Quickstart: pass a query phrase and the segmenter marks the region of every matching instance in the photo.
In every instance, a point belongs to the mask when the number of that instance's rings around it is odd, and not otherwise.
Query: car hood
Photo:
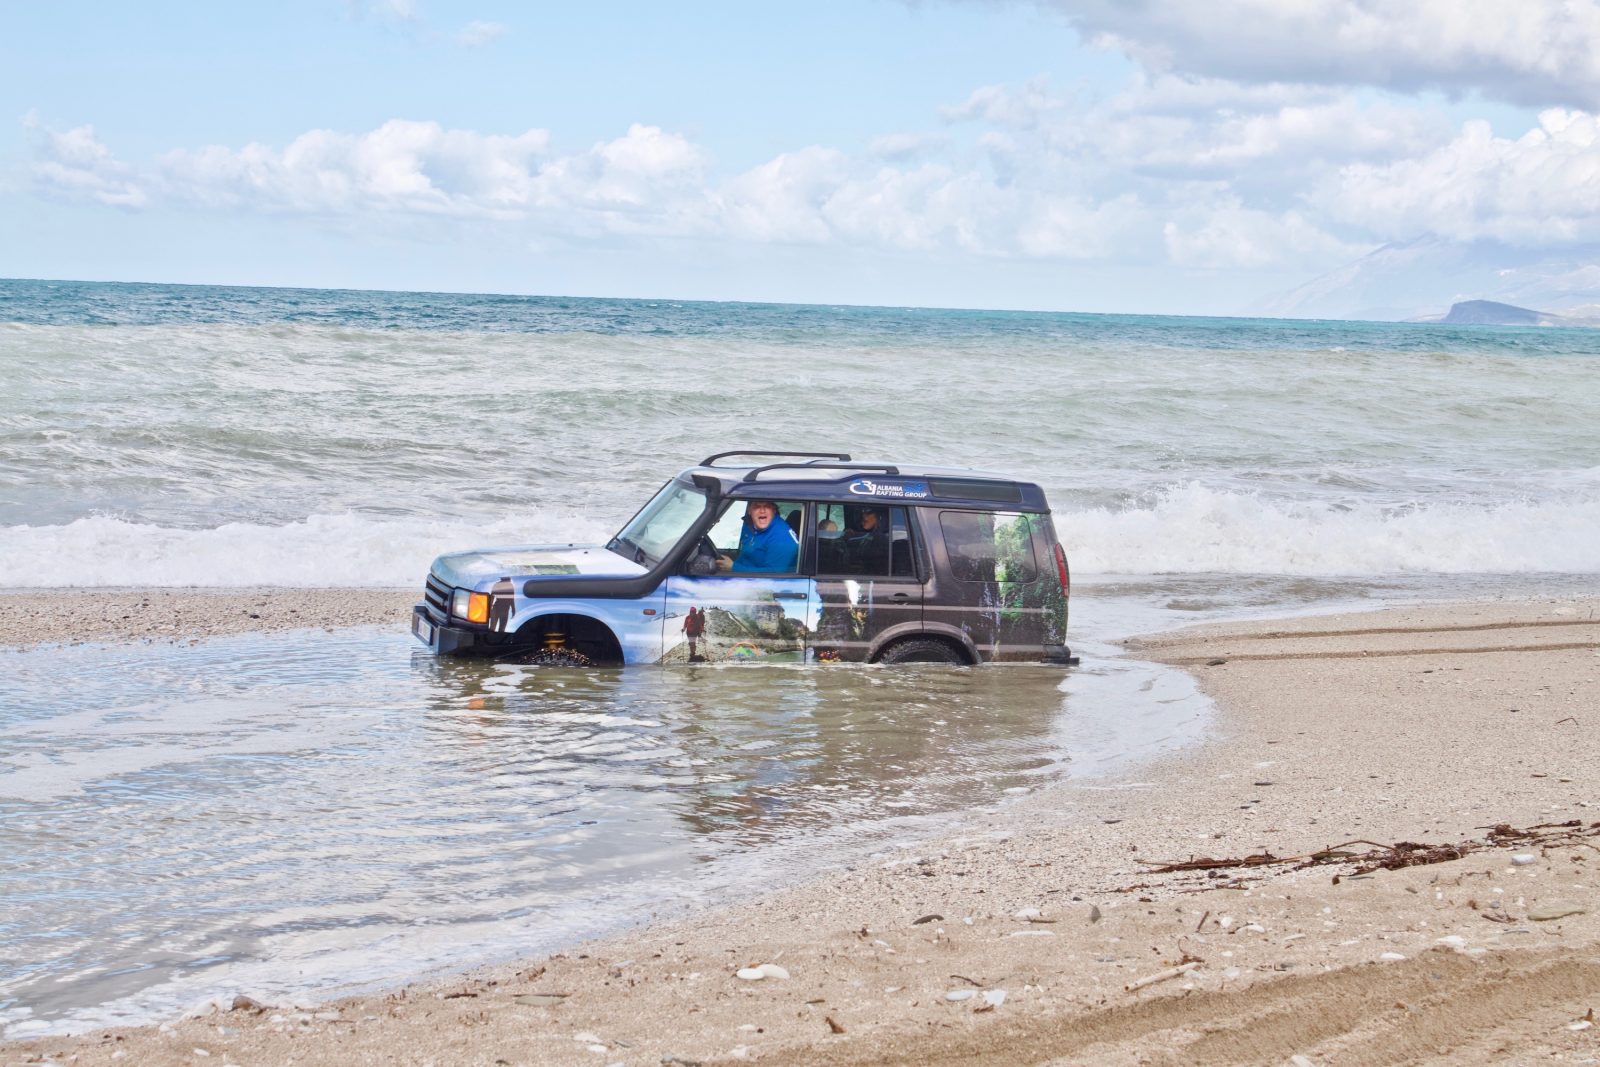
[[[432,573],[448,585],[465,588],[503,578],[523,579],[544,577],[599,576],[633,577],[645,572],[643,565],[629,561],[599,545],[560,545],[556,546],[524,546],[482,549],[440,556],[432,563]]]

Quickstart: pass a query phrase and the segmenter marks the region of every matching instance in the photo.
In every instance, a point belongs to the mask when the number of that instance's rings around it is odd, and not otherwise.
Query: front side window
[[[799,545],[803,536],[804,504],[792,501],[746,500],[732,500],[707,534],[717,553],[716,571],[729,574],[792,574],[798,571]]]
[[[834,503],[816,505],[817,576],[871,578],[894,577],[913,578],[915,573],[907,508]]]
[[[1028,514],[996,512],[941,512],[940,520],[944,541],[954,577],[963,581],[980,582],[1025,583],[1034,581],[1039,573],[1033,548],[1032,521]]]
[[[668,483],[617,535],[607,547],[646,566],[654,566],[674,548],[704,511],[706,500],[705,494],[696,488],[674,481]]]

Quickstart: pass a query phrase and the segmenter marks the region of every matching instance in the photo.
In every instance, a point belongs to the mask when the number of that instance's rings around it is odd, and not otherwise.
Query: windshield
[[[704,511],[707,497],[700,490],[676,481],[668,482],[649,503],[614,537],[607,547],[636,562],[653,567],[675,546]]]

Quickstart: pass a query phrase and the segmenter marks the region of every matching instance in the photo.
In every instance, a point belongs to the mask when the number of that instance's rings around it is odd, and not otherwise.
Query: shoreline
[[[1316,1062],[1510,1062],[1599,1051],[1593,1029],[1567,1030],[1600,995],[1600,917],[1583,910],[1548,919],[1533,914],[1585,906],[1595,850],[1536,841],[1528,866],[1508,865],[1511,849],[1486,849],[1446,863],[1355,876],[1349,867],[1274,865],[1154,874],[1152,864],[1200,857],[1301,856],[1344,841],[1454,843],[1481,839],[1486,825],[1600,820],[1600,747],[1589,720],[1600,701],[1600,604],[1583,599],[1426,606],[1199,627],[1126,642],[1133,654],[1189,669],[1219,708],[1211,739],[1109,780],[1060,781],[993,814],[968,814],[964,831],[730,906],[584,944],[547,958],[331,1004],[338,1013],[240,1010],[153,1027],[0,1043],[0,1063],[35,1054],[78,1055],[80,1062],[194,1063],[196,1048],[229,1063],[344,1063],[379,1057],[402,1062],[633,1063],[741,1061],[837,1063],[985,1061],[1279,1063],[1300,1054]],[[735,970],[774,963],[790,976],[742,981]],[[293,621],[294,596],[326,591],[274,590],[287,597],[272,618]],[[17,597],[56,593],[0,593],[0,619]],[[237,591],[159,591],[231,598]]]
[[[110,587],[94,588],[0,590],[0,648],[26,649],[49,644],[158,641],[191,642],[219,636],[248,633],[275,633],[298,629],[331,629],[389,623],[408,625],[412,605],[420,598],[419,589],[240,587]]]

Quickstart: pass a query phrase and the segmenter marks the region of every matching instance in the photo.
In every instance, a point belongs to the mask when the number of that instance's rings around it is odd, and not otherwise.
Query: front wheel
[[[885,664],[927,664],[966,665],[966,659],[960,652],[947,642],[934,638],[913,638],[894,643],[878,657],[877,662]]]
[[[593,667],[598,665],[588,656],[571,648],[557,648],[551,649],[536,648],[518,650],[496,658],[501,662],[520,665],[532,665],[556,667]]]

